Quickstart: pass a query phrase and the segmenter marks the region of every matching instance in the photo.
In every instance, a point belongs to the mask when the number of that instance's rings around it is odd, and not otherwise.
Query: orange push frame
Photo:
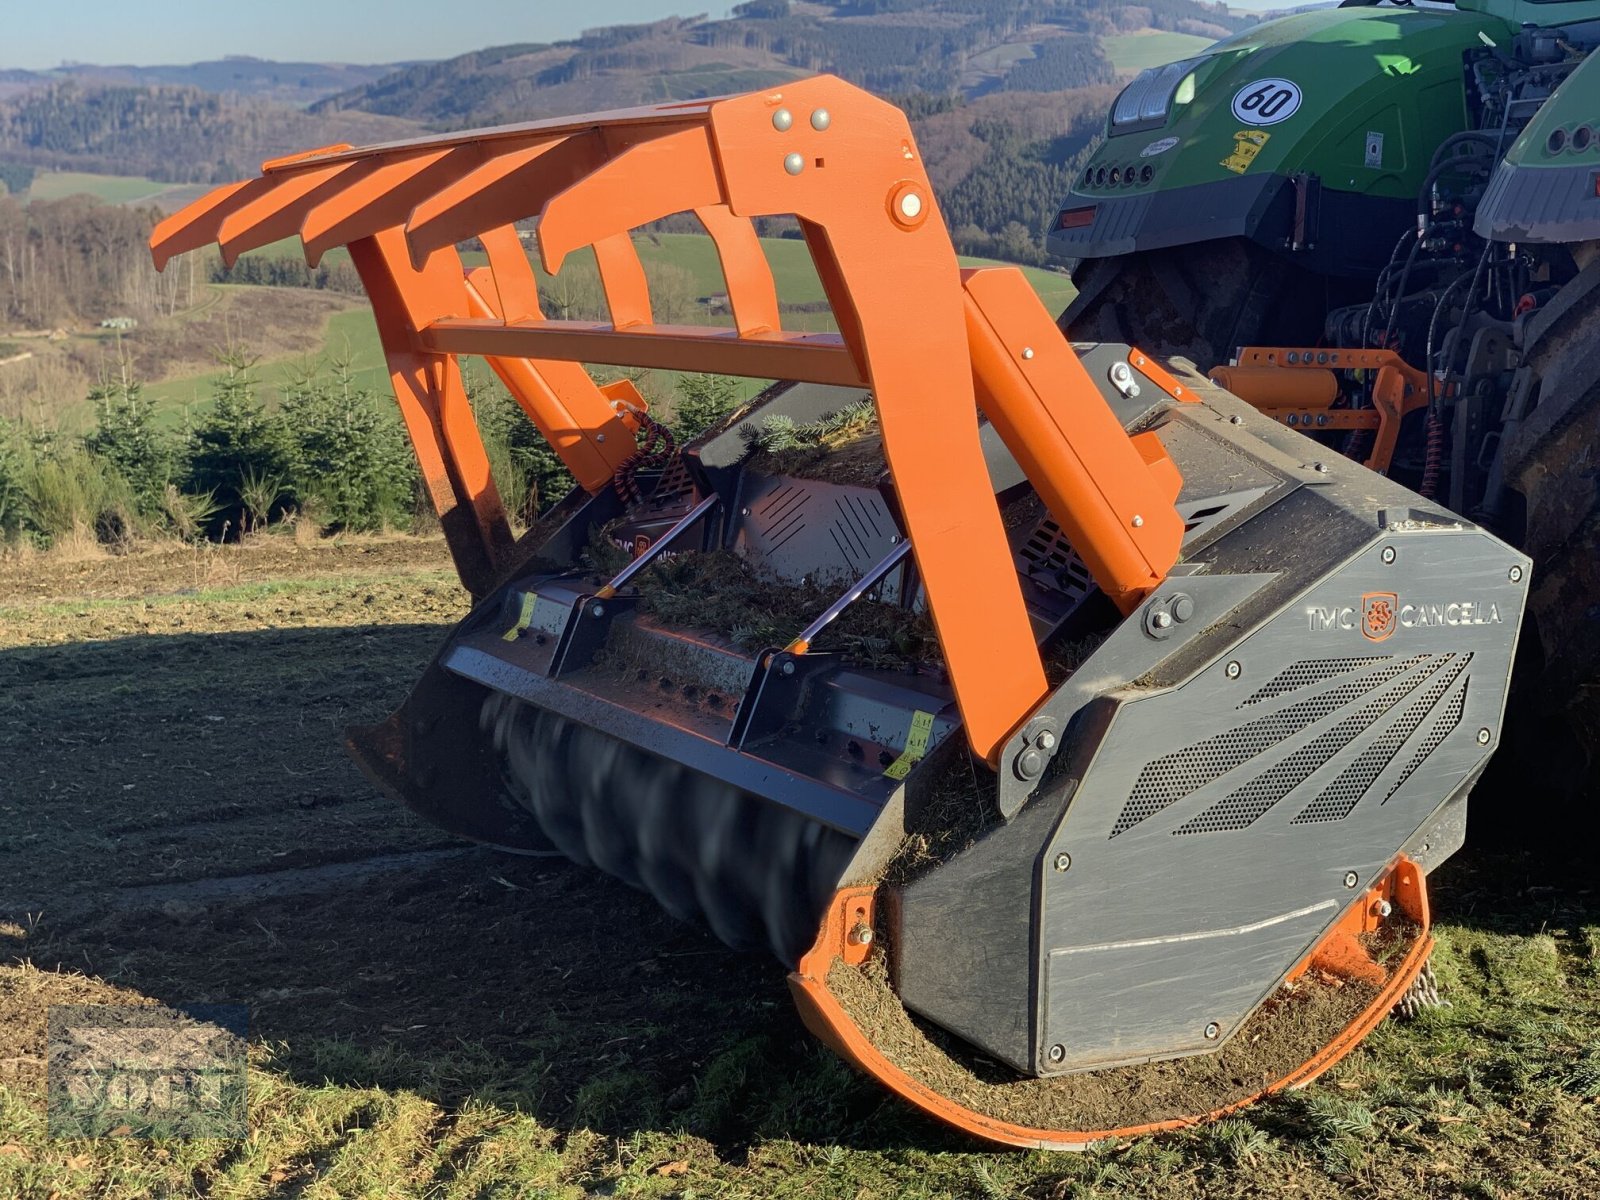
[[[587,491],[603,489],[634,450],[640,400],[626,387],[597,387],[581,363],[679,369],[870,388],[875,399],[889,469],[971,744],[989,762],[1044,698],[1048,688],[979,441],[978,407],[994,424],[1103,589],[1128,612],[1161,583],[1179,554],[1178,473],[1152,434],[1130,440],[1019,271],[991,269],[963,276],[906,119],[899,110],[834,77],[820,76],[775,91],[489,129],[363,148],[336,146],[266,163],[259,178],[223,187],[161,223],[150,242],[157,265],[214,241],[228,263],[253,248],[298,234],[313,265],[334,246],[347,245],[373,306],[397,401],[464,585],[479,599],[491,589],[511,551],[512,535],[461,380],[460,355],[482,355]],[[681,212],[697,215],[717,247],[734,316],[732,329],[660,326],[630,231]],[[783,331],[776,289],[752,219],[779,214],[797,217],[840,331],[835,335]],[[544,268],[553,275],[575,249],[593,248],[610,314],[606,322],[545,320],[517,223],[535,218]],[[476,238],[489,266],[465,272],[457,246]]]

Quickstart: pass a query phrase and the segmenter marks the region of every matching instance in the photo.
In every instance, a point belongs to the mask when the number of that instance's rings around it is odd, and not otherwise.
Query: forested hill
[[[438,63],[417,65],[320,101],[312,109],[322,113],[356,110],[414,120],[442,128],[509,121],[749,90],[818,71],[831,71],[882,94],[931,93],[977,96],[999,91],[1051,92],[1110,83],[1118,73],[1105,39],[1154,31],[1212,41],[1245,26],[1253,19],[1232,15],[1225,5],[1191,0],[949,0],[752,0],[735,8],[730,19],[679,18],[648,24],[597,29],[571,42],[499,46]]]

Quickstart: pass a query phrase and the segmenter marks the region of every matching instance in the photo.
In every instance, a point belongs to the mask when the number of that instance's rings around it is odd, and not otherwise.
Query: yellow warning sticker
[[[538,598],[537,593],[529,592],[523,594],[520,612],[516,623],[502,635],[505,642],[515,642],[531,625]]]
[[[903,753],[884,772],[885,777],[902,780],[909,774],[913,766],[925,756],[933,727],[934,715],[917,709],[914,714]]]
[[[1272,135],[1259,130],[1240,130],[1235,135],[1235,148],[1233,153],[1219,164],[1238,175],[1246,173]]]

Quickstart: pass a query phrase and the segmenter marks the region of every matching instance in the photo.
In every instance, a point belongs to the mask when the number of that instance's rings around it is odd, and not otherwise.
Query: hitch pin
[[[787,653],[801,655],[808,653],[813,642],[841,613],[881,580],[903,561],[910,550],[910,542],[903,540],[896,545],[885,558],[872,568],[849,590],[813,621],[800,635],[785,648]]]
[[[714,493],[698,503],[666,533],[659,538],[615,577],[595,594],[595,599],[605,600],[613,597],[681,535],[720,502],[720,497]]]

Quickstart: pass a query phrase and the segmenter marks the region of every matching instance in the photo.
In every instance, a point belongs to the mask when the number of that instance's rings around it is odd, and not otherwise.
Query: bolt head
[[[1038,749],[1030,747],[1017,756],[1015,767],[1016,771],[1020,778],[1026,781],[1034,779],[1043,773],[1046,759]]]
[[[1047,1054],[1048,1058],[1051,1063],[1059,1063],[1065,1060],[1066,1053],[1064,1045],[1056,1044],[1050,1047]]]
[[[604,604],[596,603],[590,607],[590,615],[594,618],[600,618],[604,616],[605,612]]]
[[[831,125],[831,114],[825,109],[820,108],[813,111],[810,118],[810,122],[814,130],[819,132],[826,131]]]
[[[1348,889],[1352,889],[1356,887],[1359,881],[1357,873],[1353,871],[1347,871],[1343,878],[1344,887]]]
[[[1477,734],[1477,742],[1481,745],[1488,745],[1491,740],[1492,736],[1490,729],[1486,728],[1481,728]]]
[[[1216,1040],[1220,1037],[1221,1029],[1220,1025],[1214,1021],[1206,1025],[1204,1031],[1204,1035],[1207,1040]]]
[[[1236,426],[1238,425],[1242,425],[1243,419],[1238,415],[1234,415],[1229,418],[1229,423]]]
[[[1393,906],[1388,900],[1380,899],[1374,906],[1374,913],[1381,919],[1387,919],[1393,913]]]
[[[795,674],[796,669],[794,661],[790,660],[783,663],[780,669],[782,674],[786,676],[791,676]]]
[[[1054,869],[1058,872],[1065,872],[1070,868],[1072,860],[1069,854],[1065,853],[1059,853],[1054,860]]]
[[[1021,353],[1021,357],[1025,360],[1032,360],[1035,356],[1035,350],[1031,347],[1025,347]]]
[[[1162,629],[1168,629],[1173,623],[1173,615],[1165,611],[1157,611],[1152,616],[1152,624],[1155,628]]]
[[[1327,474],[1329,469],[1325,462],[1318,461],[1313,463],[1313,470],[1318,473]]]
[[[1144,518],[1140,515],[1136,515],[1132,518],[1131,523],[1132,527],[1137,528],[1142,528],[1145,523]]]
[[[1041,749],[1047,752],[1053,750],[1057,742],[1055,735],[1052,731],[1047,729],[1040,732],[1035,740],[1036,745]]]
[[[871,927],[864,922],[860,922],[851,931],[850,938],[853,943],[864,946],[872,945],[874,939],[874,933]]]
[[[1522,567],[1518,566],[1513,566],[1509,572],[1509,578],[1511,583],[1519,583],[1523,578],[1524,573]]]
[[[1188,621],[1193,617],[1195,609],[1193,598],[1187,595],[1179,595],[1173,599],[1171,604],[1173,618],[1180,623]]]
[[[773,114],[772,121],[774,128],[780,132],[786,132],[793,127],[794,120],[792,112],[786,108],[780,108]]]
[[[1381,559],[1384,564],[1393,564],[1396,560],[1397,554],[1393,546],[1385,546],[1381,553]]]
[[[1225,669],[1226,677],[1230,679],[1238,679],[1242,673],[1242,666],[1238,661],[1233,661],[1228,663]]]
[[[784,170],[792,176],[799,176],[804,169],[805,163],[804,156],[794,151],[784,158]]]

